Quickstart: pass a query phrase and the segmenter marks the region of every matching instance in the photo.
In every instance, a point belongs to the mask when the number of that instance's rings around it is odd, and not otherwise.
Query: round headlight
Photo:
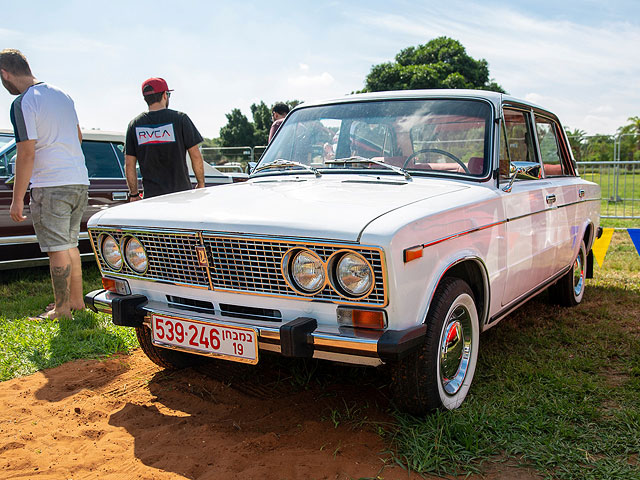
[[[318,291],[324,286],[326,277],[324,265],[318,256],[309,251],[301,251],[295,255],[291,263],[291,275],[297,287],[305,292],[312,293]]]
[[[135,237],[131,237],[126,241],[125,250],[125,256],[127,263],[132,269],[138,273],[142,273],[146,272],[148,265],[148,261],[145,250],[140,242]]]
[[[118,244],[114,238],[111,235],[105,234],[102,239],[101,246],[101,253],[103,258],[107,264],[110,268],[116,270],[120,270],[122,266],[122,255]]]
[[[373,272],[370,266],[363,257],[354,253],[347,253],[341,257],[337,264],[336,271],[336,277],[340,286],[346,293],[355,297],[360,297],[366,294],[371,288],[373,284],[374,278]]]

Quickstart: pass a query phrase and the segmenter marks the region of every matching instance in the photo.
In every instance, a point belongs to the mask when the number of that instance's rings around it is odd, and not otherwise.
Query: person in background
[[[203,159],[198,145],[204,140],[187,114],[168,108],[171,91],[163,78],[148,78],[142,85],[142,94],[149,110],[135,117],[128,125],[125,144],[125,170],[129,191],[129,201],[140,200],[136,167],[139,162],[145,199],[170,193],[192,189],[185,153],[188,152],[197,182],[196,188],[203,188],[205,184]]]
[[[271,126],[269,134],[268,142],[269,144],[274,136],[290,110],[287,104],[281,103],[276,103],[272,109],[272,116],[273,122]]]
[[[0,73],[3,85],[11,95],[18,95],[11,105],[10,116],[13,125],[17,149],[14,183],[10,216],[14,222],[24,222],[24,198],[30,183],[30,211],[37,239],[42,251],[48,254],[55,302],[50,311],[40,314],[37,318],[53,319],[63,317],[71,317],[72,311],[84,309],[81,263],[78,242],[81,220],[88,201],[88,174],[81,146],[82,137],[73,100],[66,94],[54,86],[36,80],[25,57],[19,50],[5,49],[0,54]]]

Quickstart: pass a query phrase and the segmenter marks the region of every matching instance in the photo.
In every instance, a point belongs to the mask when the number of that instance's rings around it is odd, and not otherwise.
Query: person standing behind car
[[[23,215],[25,194],[31,182],[30,210],[37,239],[42,251],[48,254],[55,302],[54,309],[42,314],[38,317],[52,319],[71,316],[71,310],[85,309],[82,291],[82,275],[78,241],[81,219],[87,204],[89,179],[81,144],[82,137],[73,100],[59,89],[43,82],[38,82],[32,73],[26,58],[19,50],[5,49],[0,54],[0,73],[3,86],[13,95],[19,95],[12,104],[10,114],[17,145],[17,154],[15,175],[10,216],[16,222],[23,222],[27,217]]]
[[[129,192],[129,201],[135,201],[139,199],[136,163],[139,163],[143,182],[144,198],[148,198],[191,189],[191,184],[185,155],[188,151],[197,183],[196,189],[205,187],[203,159],[198,147],[203,139],[190,118],[185,114],[168,108],[171,91],[163,78],[150,78],[142,83],[142,93],[149,110],[137,116],[129,123],[126,135],[125,150],[125,169]]]
[[[280,126],[288,114],[290,110],[287,104],[281,103],[276,103],[272,109],[272,119],[274,120],[271,126],[268,139],[269,144],[275,135]]]

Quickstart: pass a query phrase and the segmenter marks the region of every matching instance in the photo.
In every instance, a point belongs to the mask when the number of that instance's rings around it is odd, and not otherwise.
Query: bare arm
[[[10,215],[13,221],[18,222],[24,221],[27,218],[23,215],[24,203],[24,199],[30,180],[31,175],[33,170],[35,154],[35,146],[36,140],[28,140],[17,143],[17,152],[15,176],[13,190],[12,203],[10,209]]]
[[[83,138],[82,135],[79,125],[77,125],[78,137],[80,143],[82,143]]]
[[[138,183],[136,167],[137,161],[137,157],[129,155],[125,155],[125,173],[128,187],[131,195],[138,195]],[[139,200],[139,196],[129,197],[129,201],[134,201]]]
[[[203,158],[198,145],[196,145],[188,149],[188,151],[191,161],[193,171],[196,177],[197,183],[196,188],[203,188],[205,185]]]

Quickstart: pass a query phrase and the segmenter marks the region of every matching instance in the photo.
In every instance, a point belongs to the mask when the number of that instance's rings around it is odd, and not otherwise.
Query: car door
[[[543,177],[536,149],[536,138],[532,123],[532,116],[530,110],[514,108],[503,108],[503,120],[501,128],[500,155],[500,178],[501,186],[511,186],[499,190],[502,200],[506,218],[506,234],[507,279],[502,296],[502,305],[507,305],[535,288],[542,283],[552,274],[555,265],[556,247],[555,237],[548,227],[553,220],[548,197],[550,184]],[[510,179],[516,168],[520,168],[520,172],[511,184]]]
[[[545,114],[536,112],[534,116],[536,129],[537,146],[543,167],[542,172],[547,185],[546,190],[546,199],[549,209],[549,229],[556,251],[553,273],[557,273],[572,262],[579,245],[578,236],[580,229],[578,222],[579,203],[584,195],[584,191],[580,193],[580,183],[575,173],[564,139],[561,126],[556,120]]]
[[[124,202],[128,202],[128,188],[125,177],[124,168],[124,158],[121,148],[122,143],[117,142],[86,139],[81,142],[90,181],[88,205],[83,218],[82,231],[86,231],[86,220],[99,211]]]

